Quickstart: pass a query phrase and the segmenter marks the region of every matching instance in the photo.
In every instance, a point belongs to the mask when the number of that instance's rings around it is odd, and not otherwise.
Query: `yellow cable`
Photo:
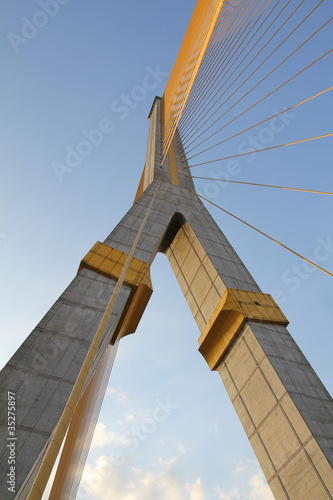
[[[229,215],[233,217],[244,224],[253,229],[274,242],[286,249],[297,256],[301,258],[310,264],[332,277],[333,277],[333,274],[306,258],[300,254],[294,251],[282,243],[268,235],[262,231],[251,225],[240,218],[229,212],[213,202],[201,195],[200,195],[191,189],[188,190],[206,201]]]
[[[202,89],[194,89],[198,94],[197,100],[198,102],[196,106],[195,111],[191,116],[191,123],[186,122],[188,113],[186,113],[187,109],[185,109],[180,121],[179,126],[181,128],[185,138],[190,134],[194,127],[193,123],[197,121],[201,122],[204,118],[199,119],[203,112],[208,113],[213,108],[214,104],[207,110],[206,106],[203,106],[203,93],[208,93],[209,88],[205,89],[203,86]],[[221,62],[217,67],[217,63],[214,59],[214,65],[212,68],[216,67],[215,73],[217,76],[210,86],[213,92],[232,68],[232,64],[221,76],[221,74],[234,55],[234,53],[229,59],[228,63],[221,68]],[[250,53],[259,42],[271,26],[276,20],[289,3],[292,0],[288,0],[287,4],[282,9],[278,15],[254,44],[229,76],[225,82],[226,83],[231,77]],[[250,39],[248,39],[245,45],[235,59],[234,64],[267,20],[277,5],[276,3],[272,9]],[[270,0],[251,28],[246,35],[246,39],[269,5],[271,1]],[[219,93],[219,89],[212,95],[211,100]],[[213,85],[216,81],[218,82],[214,85]],[[220,80],[217,80],[220,76]],[[199,112],[201,108],[203,110]]]
[[[206,180],[222,182],[233,183],[248,185],[265,187],[281,189],[298,191],[312,193],[316,194],[333,195],[333,193],[320,191],[297,188],[281,186],[263,184],[259,183],[255,183],[240,181],[221,179],[212,178],[208,177],[192,176],[185,176],[187,177]]]
[[[329,137],[333,135],[333,133],[329,133],[324,135],[308,138],[288,143],[281,144],[258,150],[251,151],[246,153],[241,153],[236,155],[232,155],[227,157],[217,159],[189,166],[185,166],[184,168],[190,168],[202,165],[213,163],[224,160],[242,156],[246,155],[260,152],[274,149],[286,146],[295,145],[301,143],[319,139]]]
[[[224,56],[220,65],[223,64],[230,51],[230,45],[238,34],[246,20],[241,25],[239,29],[237,23],[238,19],[236,18],[233,26],[229,23],[227,32],[219,36],[218,41],[224,34],[224,39],[221,45],[214,40],[213,41],[217,48],[214,48],[214,55],[210,53],[210,46],[207,47],[207,52],[204,59],[190,93],[188,101],[186,104],[186,110],[184,107],[184,120],[186,120],[186,115],[190,113],[193,106],[195,110],[198,106],[197,101],[198,100],[202,106],[202,99],[200,99],[200,93],[197,99],[196,96],[197,91],[203,93],[201,82],[207,83],[207,79],[203,80],[208,73],[211,80],[215,72],[214,70],[217,66],[216,62],[220,56]],[[249,2],[249,0],[247,0],[247,4],[243,7],[240,3],[236,8],[242,7],[244,9],[237,15],[239,17],[245,9]],[[235,32],[230,41],[228,35],[232,36],[232,32]],[[238,40],[237,39],[231,49],[231,51]],[[234,18],[238,10],[236,10],[233,16]],[[256,5],[259,0],[256,0]],[[224,55],[225,51],[228,54]],[[215,27],[215,31],[218,27]],[[251,5],[254,1],[252,0]],[[226,66],[224,65],[222,69]]]
[[[302,1],[283,23],[281,24],[275,32],[269,39],[260,49],[236,77],[216,100],[209,109],[206,113],[209,112],[226,93],[245,71],[264,49],[282,28],[291,18],[300,7],[305,0]],[[257,41],[238,65],[233,72],[232,72],[224,83],[225,85],[237,69],[250,53],[253,49],[268,31],[288,5],[290,0],[284,6]],[[198,129],[199,130],[204,126],[206,122],[214,116],[214,115],[229,99],[248,79],[249,77],[232,93],[211,115]],[[219,89],[212,97],[212,100],[219,93]],[[256,72],[258,68],[251,73],[250,77]],[[193,138],[194,133],[188,138],[189,139]],[[217,83],[221,83],[222,79],[221,80]],[[203,120],[204,116],[199,122]],[[276,48],[274,51],[278,50]],[[268,15],[266,19],[269,17]]]
[[[333,19],[333,17],[331,17],[300,45],[276,66],[255,85],[248,91],[210,125],[202,132],[198,136],[188,143],[188,147],[197,139],[200,137],[208,130],[218,121],[224,116],[255,89],[267,78],[275,71],[280,67],[309,41],[322,29]],[[255,73],[259,70],[259,69],[276,51],[302,24],[319,6],[324,0],[321,0],[314,8],[288,35],[266,58],[263,62],[259,64],[255,70],[244,80],[212,114],[209,118],[207,118],[203,125],[200,126],[198,130],[210,119],[251,77]],[[217,133],[215,132],[195,146],[190,151],[196,148],[201,144]],[[186,145],[184,148],[186,152]],[[229,88],[233,84],[230,84]],[[193,137],[193,133],[191,137]]]
[[[333,87],[330,87],[304,100],[269,117],[235,134],[204,150],[192,156],[187,158],[188,161],[228,141],[262,124],[274,118],[303,104],[333,89]]]
[[[219,132],[227,126],[242,116],[248,111],[253,108],[258,104],[262,102],[267,98],[271,96],[271,95],[279,90],[285,85],[290,82],[302,73],[308,69],[321,60],[333,51],[333,48],[332,48],[307,66],[298,72],[286,81],[284,82],[262,98],[258,101],[253,104],[234,118],[228,122],[219,129],[213,134],[211,135],[214,135]],[[185,151],[182,157],[186,158]],[[229,110],[231,109],[230,107]]]

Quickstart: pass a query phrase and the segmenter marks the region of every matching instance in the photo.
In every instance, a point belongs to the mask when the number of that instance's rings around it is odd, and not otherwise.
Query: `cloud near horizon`
[[[253,473],[253,466],[250,474],[248,469],[244,472],[247,476],[244,489],[244,476],[240,478],[239,485],[228,492],[223,491],[219,486],[212,488],[204,486],[199,476],[192,482],[187,482],[177,470],[177,464],[179,457],[175,457],[169,460],[164,460],[160,458],[146,470],[133,467],[128,469],[113,465],[112,458],[104,455],[96,460],[95,465],[87,464],[84,470],[77,500],[119,500],[275,500],[261,472]]]
[[[123,432],[117,433],[110,431],[104,423],[98,421],[90,449],[100,449],[99,456],[93,464],[89,463],[85,466],[78,495],[78,500],[139,500],[275,500],[256,461],[239,459],[231,460],[231,469],[225,469],[224,477],[227,482],[223,486],[208,484],[199,477],[183,476],[184,461],[191,461],[188,451],[182,443],[178,442],[177,450],[168,450],[169,459],[161,458],[141,468],[130,466],[129,454],[134,438]],[[127,422],[131,424],[134,417],[129,413]],[[230,484],[230,478],[234,475],[235,485]],[[228,490],[227,483],[231,486]],[[110,448],[114,450],[109,453]]]
[[[156,463],[151,466],[150,470],[143,470],[136,468],[131,468],[130,473],[125,473],[118,467],[113,466],[109,457],[101,456],[96,460],[95,467],[87,463],[82,478],[82,483],[77,498],[80,500],[108,500],[111,498],[114,500],[204,500],[206,497],[200,478],[198,478],[192,483],[187,483],[177,474],[175,466],[176,459],[172,459],[167,461],[160,459]]]

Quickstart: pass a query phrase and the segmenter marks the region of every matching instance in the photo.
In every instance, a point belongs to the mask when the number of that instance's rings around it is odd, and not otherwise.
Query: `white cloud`
[[[224,493],[219,493],[219,499],[222,500],[234,500],[232,499],[239,500],[237,499],[239,491],[239,490],[240,489],[236,488],[229,493],[228,494]],[[218,492],[219,492],[219,488],[218,487]]]
[[[260,472],[250,476],[244,485],[240,484],[231,491],[229,493],[225,493],[221,491],[220,487],[217,486],[214,490],[218,495],[219,500],[274,500],[274,497],[262,473]],[[246,472],[246,466],[242,469]],[[238,469],[237,472],[241,472]]]
[[[174,465],[176,464],[177,459],[178,458],[174,457],[168,460],[167,460],[160,458],[158,460],[158,464],[159,462],[160,466],[166,469],[171,470]]]
[[[225,490],[218,486],[213,488],[205,483],[205,488],[200,478],[190,478],[192,482],[188,482],[189,478],[183,478],[179,472],[184,457],[187,453],[182,443],[178,441],[178,452],[175,457],[168,460],[159,457],[156,462],[142,468],[130,467],[131,462],[128,458],[128,451],[133,445],[134,437],[129,433],[117,434],[108,430],[103,422],[98,422],[92,443],[91,448],[96,448],[108,445],[108,449],[114,449],[108,456],[100,456],[93,465],[89,464],[85,467],[78,500],[106,500],[110,498],[117,500],[205,500],[206,498],[220,500],[273,500],[273,496],[260,470],[257,462],[253,460],[238,460],[234,462],[233,467],[235,478],[235,483]],[[134,419],[133,415],[129,413],[124,421],[131,423]]]
[[[106,395],[118,401],[124,401],[128,399],[128,397],[123,390],[108,386],[106,390]]]
[[[250,500],[274,500],[274,497],[271,491],[262,474],[263,473],[258,473],[252,477],[249,481],[249,483],[252,488],[249,495]]]
[[[203,500],[206,498],[203,486],[199,477],[193,484],[187,484],[178,474],[176,468],[177,459],[175,458],[168,460],[159,459],[156,464],[152,464],[149,470],[143,470],[136,468],[132,468],[125,473],[121,468],[113,465],[111,458],[104,456],[100,456],[93,467],[90,463],[85,467],[82,479],[82,483],[77,498],[79,500],[117,500]]]
[[[94,467],[89,464],[87,464],[84,470],[80,487],[77,496],[78,500],[89,500],[97,498],[101,500],[112,498],[115,500],[122,498],[125,500],[131,500],[135,498],[130,494],[133,491],[134,485],[129,478],[121,474],[119,470],[112,465],[110,459],[105,456],[101,456],[96,461],[96,466]]]
[[[178,443],[178,451],[180,454],[181,455],[186,455],[186,450],[182,444],[180,443]]]
[[[111,443],[115,445],[118,448],[128,445],[128,440],[125,438],[111,431],[108,431],[106,427],[102,422],[97,422],[96,426],[92,441],[90,448],[91,450],[99,447],[103,447]]]
[[[190,500],[203,500],[207,497],[205,495],[203,486],[199,477],[194,483],[190,484],[186,484],[186,489],[189,493],[190,495]]]

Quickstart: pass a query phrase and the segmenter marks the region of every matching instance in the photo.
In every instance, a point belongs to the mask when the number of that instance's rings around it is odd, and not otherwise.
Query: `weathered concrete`
[[[332,400],[313,370],[285,328],[277,325],[267,325],[249,322],[243,329],[220,365],[218,370],[274,495],[278,499],[321,499],[332,498],[333,489]]]
[[[218,370],[274,494],[277,499],[320,499],[333,498],[332,465],[333,410],[331,398],[289,334],[284,326],[246,320],[230,348],[219,364]],[[261,293],[259,287],[197,196],[189,191],[195,187],[181,159],[181,146],[176,138],[173,143],[178,171],[179,185],[171,183],[168,158],[161,167],[160,160],[160,102],[157,98],[152,109],[146,166],[141,189],[136,202],[103,243],[128,254],[153,196],[158,188],[155,200],[134,256],[150,265],[158,251],[164,252],[167,256],[199,328],[202,333],[228,288]],[[5,400],[8,390],[15,392],[18,406],[19,469],[17,485],[21,485],[26,477],[32,479],[34,466],[40,459],[69,394],[109,297],[114,287],[114,281],[84,268],[1,372],[2,406],[2,426],[1,443],[6,442]],[[124,286],[98,355],[100,356],[117,325],[130,295],[129,287]],[[14,498],[7,491],[5,482],[6,456],[2,450],[1,467],[2,473],[1,498]]]
[[[41,459],[45,448],[64,408],[111,294],[116,282],[84,268],[76,277],[10,360],[1,372],[0,379],[1,400],[0,419],[1,452],[0,461],[0,499],[14,498],[7,488],[8,454],[6,448],[8,434],[7,425],[7,391],[15,393],[16,409],[16,492],[25,481],[30,484],[32,477],[30,473]],[[124,287],[111,317],[95,361],[95,366],[102,355],[129,296],[131,291],[130,287]],[[27,494],[23,493],[21,498],[25,498]]]

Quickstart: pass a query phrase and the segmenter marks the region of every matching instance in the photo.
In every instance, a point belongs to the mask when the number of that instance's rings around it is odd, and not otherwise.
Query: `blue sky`
[[[15,0],[2,7],[0,24],[2,61],[0,227],[1,296],[0,307],[1,362],[3,366],[76,274],[80,260],[95,243],[104,239],[132,204],[145,160],[149,124],[147,117],[155,95],[162,95],[196,1],[167,1],[59,1],[49,14],[40,16],[42,2]],[[165,257],[159,254],[151,269],[154,293],[136,334],[121,341],[84,477],[89,499],[175,499],[270,500],[270,496],[253,453],[217,373],[211,373],[197,350],[198,330]],[[305,265],[298,258],[213,208],[209,209],[265,293],[274,293],[290,322],[290,332],[326,386],[332,394],[332,278]],[[332,197],[219,183],[211,181],[196,181],[198,191],[313,260],[320,254],[320,264],[333,273]],[[333,191],[331,138],[238,159],[230,179]],[[297,109],[273,136],[268,146],[332,132],[332,98],[328,95]],[[269,101],[252,118],[283,109],[328,87],[332,79],[332,58],[328,58]],[[332,46],[332,30],[325,30],[266,85],[277,85]],[[57,166],[96,127],[104,129],[96,145],[73,161],[74,166],[60,174]],[[142,426],[163,403],[171,409],[150,433],[144,432],[137,447],[129,445],[133,426]],[[291,41],[296,45],[332,14],[333,4],[326,0],[316,14]],[[193,175],[222,176],[228,174],[226,162],[193,169]],[[125,459],[110,472],[110,460],[116,450]],[[229,143],[225,154],[237,154],[240,140]],[[309,10],[313,2],[306,1],[303,7]],[[256,137],[266,137],[259,128]],[[241,139],[249,141],[249,133]]]

